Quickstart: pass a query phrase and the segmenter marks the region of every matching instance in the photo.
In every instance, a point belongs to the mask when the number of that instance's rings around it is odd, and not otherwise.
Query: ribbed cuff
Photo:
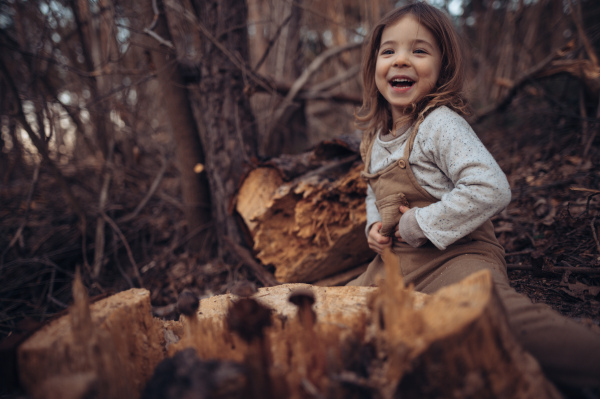
[[[412,247],[419,247],[425,244],[428,240],[418,223],[415,214],[416,208],[412,208],[405,212],[402,216],[399,223],[399,232],[402,239]]]

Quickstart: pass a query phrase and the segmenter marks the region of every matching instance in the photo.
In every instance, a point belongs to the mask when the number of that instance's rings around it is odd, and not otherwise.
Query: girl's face
[[[427,28],[420,24],[414,16],[409,14],[403,17],[394,24],[386,27],[383,31],[376,61],[375,82],[379,91],[391,106],[393,120],[397,120],[402,115],[405,108],[411,104],[417,102],[434,89],[440,73],[442,56],[436,40],[432,33]]]

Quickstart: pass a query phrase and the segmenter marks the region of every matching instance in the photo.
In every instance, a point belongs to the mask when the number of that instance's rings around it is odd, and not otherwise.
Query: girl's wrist
[[[423,231],[419,225],[415,215],[417,208],[411,208],[402,215],[399,222],[399,233],[403,240],[412,247],[419,247],[425,244],[428,240]]]

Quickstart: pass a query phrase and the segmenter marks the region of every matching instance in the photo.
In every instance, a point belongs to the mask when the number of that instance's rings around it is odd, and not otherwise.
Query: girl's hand
[[[396,239],[400,242],[404,242],[404,241],[399,232],[399,223],[396,227],[395,235]],[[411,208],[409,208],[405,206],[400,206],[399,209],[402,214],[403,214],[409,210]]]
[[[375,222],[371,227],[369,231],[368,238],[368,244],[371,249],[377,253],[381,255],[383,251],[383,249],[387,247],[391,247],[392,241],[390,237],[383,236],[379,232],[382,226],[382,222]]]

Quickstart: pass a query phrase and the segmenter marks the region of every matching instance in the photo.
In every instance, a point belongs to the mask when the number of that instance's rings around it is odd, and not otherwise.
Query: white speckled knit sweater
[[[409,160],[412,171],[417,181],[425,190],[440,201],[414,211],[414,216],[423,233],[437,248],[442,249],[477,229],[480,225],[506,207],[511,200],[511,191],[505,175],[493,157],[481,142],[465,119],[447,107],[440,107],[430,113],[420,125]],[[392,141],[384,141],[378,136],[373,144],[369,172],[375,173],[402,157],[407,140],[411,133],[411,129]],[[375,204],[375,194],[369,185],[366,198],[367,216],[367,227],[381,220]]]

